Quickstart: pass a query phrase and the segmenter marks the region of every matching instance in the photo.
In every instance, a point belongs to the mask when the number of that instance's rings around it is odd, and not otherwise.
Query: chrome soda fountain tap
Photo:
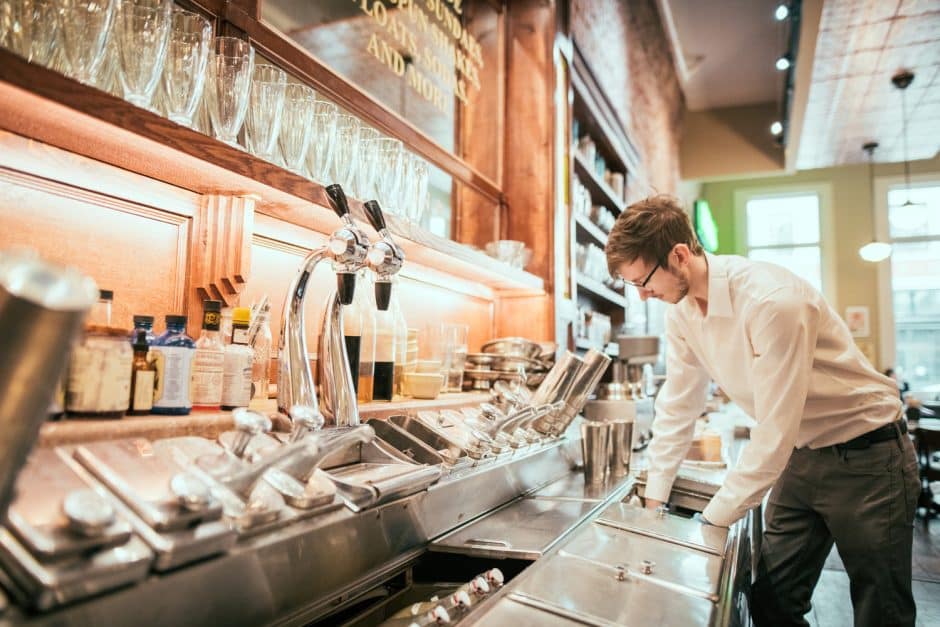
[[[320,337],[318,365],[321,397],[319,408],[327,425],[339,427],[355,426],[360,423],[355,389],[351,370],[343,326],[342,306],[351,304],[353,300],[356,274],[364,267],[369,248],[369,238],[353,221],[349,212],[348,201],[340,185],[334,184],[326,188],[330,203],[335,212],[344,220],[345,228],[357,237],[344,251],[332,250],[332,266],[337,275],[337,289],[330,296],[324,313]]]
[[[367,263],[370,269],[376,274],[375,295],[378,310],[387,310],[390,300],[393,276],[400,271],[405,259],[404,251],[396,244],[386,226],[383,213],[378,202],[374,199],[364,203],[364,208],[370,223],[379,235],[380,239],[371,245],[367,258]]]
[[[345,196],[339,185],[330,185],[326,190],[332,207],[343,222],[342,226],[333,233],[326,245],[312,251],[305,259],[297,275],[291,284],[283,311],[280,339],[282,354],[280,361],[278,383],[278,409],[288,415],[292,407],[300,405],[312,408],[316,413],[320,411],[307,349],[304,315],[304,305],[309,281],[317,264],[324,259],[330,259],[337,274],[337,288],[330,300],[338,305],[330,308],[336,317],[337,337],[325,336],[325,341],[339,341],[335,352],[345,357],[345,346],[343,341],[339,304],[351,304],[354,292],[356,270],[361,267],[367,252],[369,238],[352,222]],[[329,419],[336,415],[337,403],[331,403]],[[355,413],[355,395],[350,399]],[[344,409],[349,400],[344,398],[341,403]],[[345,373],[348,378],[348,359]],[[349,388],[352,389],[352,381],[349,377]]]
[[[323,321],[318,365],[320,369],[321,411],[328,423],[338,426],[355,426],[360,423],[355,389],[352,377],[358,373],[352,373],[342,325],[342,309],[335,296],[330,299]],[[375,296],[378,309],[385,311],[389,306],[393,276],[400,270],[404,260],[404,253],[395,243],[387,229],[381,209],[377,201],[371,200],[363,204],[370,223],[380,235],[380,239],[370,245],[367,253],[345,267],[354,276],[357,271],[367,266],[376,274]],[[329,195],[337,208],[345,206],[346,200],[339,186],[331,186],[336,189]]]

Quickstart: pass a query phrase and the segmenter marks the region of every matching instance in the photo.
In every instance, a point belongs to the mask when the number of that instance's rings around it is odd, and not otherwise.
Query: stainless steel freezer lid
[[[573,500],[599,502],[606,500],[611,494],[622,487],[626,478],[608,478],[605,482],[598,484],[585,483],[584,473],[574,471],[561,478],[539,489],[530,495],[535,498],[565,500]]]
[[[615,503],[603,511],[597,519],[597,523],[625,530],[713,554],[720,557],[724,557],[728,533],[728,528],[705,525],[696,521],[660,511],[655,511],[624,503]]]
[[[681,586],[689,591],[709,598],[714,602],[717,598],[723,560],[717,556],[689,550],[674,544],[607,526],[593,523],[579,531],[561,547],[561,552],[592,560],[613,567],[623,566],[630,572],[644,575],[657,582]]]
[[[537,563],[520,576],[520,580],[512,589],[513,593],[528,596],[550,605],[598,618],[597,624],[610,624],[648,627],[652,625],[709,625],[716,606],[708,599],[656,583],[646,577],[633,575],[628,572],[560,552]]]
[[[492,608],[477,616],[471,615],[478,625],[511,625],[515,627],[571,627],[599,624],[592,617],[582,616],[564,609],[543,603],[537,599],[532,599],[518,595],[510,595],[498,601]]]
[[[588,502],[546,500],[525,498],[516,501],[468,525],[446,535],[431,543],[430,551],[454,553],[491,558],[537,559],[546,551],[566,532],[587,516],[596,504]]]
[[[17,495],[8,512],[8,522],[10,529],[30,552],[40,561],[57,559],[102,548],[124,544],[131,536],[131,525],[118,515],[101,487],[86,482],[69,467],[56,450],[37,448],[31,454],[17,480]]]

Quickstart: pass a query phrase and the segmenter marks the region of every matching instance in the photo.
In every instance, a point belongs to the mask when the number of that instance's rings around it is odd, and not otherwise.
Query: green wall
[[[850,166],[804,171],[791,175],[710,182],[702,183],[701,197],[707,200],[719,229],[719,254],[745,254],[745,241],[739,241],[736,222],[735,191],[760,188],[822,184],[830,184],[832,192],[832,223],[835,251],[831,258],[835,264],[835,298],[834,307],[842,316],[847,306],[862,305],[870,308],[872,334],[868,341],[859,341],[860,345],[873,360],[876,366],[883,368],[890,364],[882,364],[878,354],[879,340],[878,333],[880,320],[877,265],[863,261],[858,255],[858,248],[873,239],[874,233],[868,165],[863,164]],[[911,162],[911,174],[940,173],[940,155],[931,160]],[[885,164],[875,166],[875,177],[903,175],[903,164]],[[824,240],[827,234],[821,233]]]

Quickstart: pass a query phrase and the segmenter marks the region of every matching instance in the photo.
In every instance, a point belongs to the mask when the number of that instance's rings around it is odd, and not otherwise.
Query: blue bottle
[[[149,315],[133,315],[133,323],[134,327],[129,336],[129,340],[132,345],[137,341],[138,331],[142,330],[145,331],[145,337],[147,345],[151,347],[157,338],[153,331],[154,317]]]
[[[191,381],[192,366],[195,353],[195,342],[185,331],[187,317],[183,315],[167,315],[165,319],[166,323],[166,331],[155,339],[150,350],[154,357],[156,368],[156,387],[152,411],[155,414],[184,415],[189,414],[192,408]]]

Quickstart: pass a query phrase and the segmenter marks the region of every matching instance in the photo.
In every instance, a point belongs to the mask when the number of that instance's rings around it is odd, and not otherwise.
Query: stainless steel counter
[[[582,473],[572,468],[577,441],[561,439],[470,462],[446,466],[441,480],[419,492],[356,512],[337,505],[256,534],[243,534],[234,546],[217,556],[148,577],[139,583],[42,614],[32,614],[13,604],[0,613],[0,626],[15,625],[277,625],[334,624],[341,611],[347,625],[374,625],[394,610],[397,596],[389,582],[402,580],[412,589],[413,572],[429,560],[467,560],[499,567],[510,562],[527,566],[499,592],[475,606],[460,624],[607,625],[658,622],[663,624],[746,625],[750,571],[749,518],[726,532],[679,517],[656,518],[653,513],[623,503],[643,487],[633,476],[587,486]],[[676,486],[704,504],[716,477],[681,477]],[[441,580],[454,581],[446,567]]]
[[[424,552],[429,541],[501,505],[569,473],[571,460],[565,452],[566,441],[557,441],[535,450],[456,473],[422,492],[355,514],[344,507],[263,535],[244,539],[225,554],[162,575],[153,575],[137,585],[41,615],[30,615],[13,606],[0,618],[0,625],[149,625],[223,625],[305,624],[343,605],[406,567]]]

